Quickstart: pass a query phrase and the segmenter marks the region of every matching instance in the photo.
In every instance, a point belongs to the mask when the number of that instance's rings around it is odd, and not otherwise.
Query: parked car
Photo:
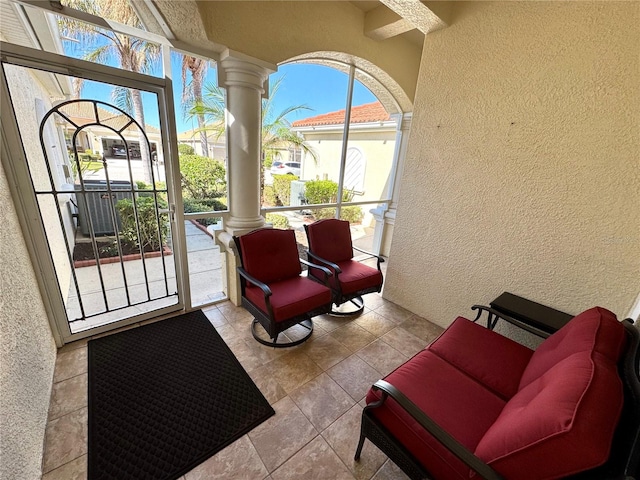
[[[288,174],[297,176],[299,177],[301,173],[301,164],[298,162],[286,162],[274,161],[270,169],[270,173],[273,175],[284,175]]]

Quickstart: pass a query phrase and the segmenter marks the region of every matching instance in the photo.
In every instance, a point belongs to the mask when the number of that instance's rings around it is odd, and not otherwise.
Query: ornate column
[[[233,236],[240,235],[265,225],[265,221],[260,212],[261,105],[262,98],[268,90],[268,76],[276,69],[255,59],[249,59],[239,54],[230,55],[229,51],[218,64],[218,84],[226,90],[226,141],[227,151],[228,201],[230,216],[224,223],[224,230],[219,233],[216,239],[221,248],[226,269],[226,291],[231,301],[237,306],[240,302],[239,280],[236,271],[237,261]]]

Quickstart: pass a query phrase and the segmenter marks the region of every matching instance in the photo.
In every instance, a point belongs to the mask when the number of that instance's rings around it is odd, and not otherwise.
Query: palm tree
[[[59,20],[59,24],[64,35],[79,41],[81,45],[90,48],[83,58],[88,61],[104,63],[115,60],[122,69],[142,73],[149,72],[160,55],[160,49],[158,45],[149,43],[140,39],[100,29],[95,26],[64,17]],[[109,18],[127,25],[142,29],[143,27],[138,17],[132,8],[128,0],[66,0],[65,4],[72,8],[93,14],[97,16]],[[130,102],[133,112],[133,116],[143,129],[145,128],[143,105],[141,91],[129,88]],[[139,138],[140,149],[145,180],[148,184],[152,182],[151,157],[147,142],[141,131]],[[116,89],[114,95],[122,95],[122,90]],[[77,95],[80,87],[76,85]]]
[[[271,83],[269,97],[262,100],[261,159],[261,169],[263,168],[265,157],[274,155],[279,149],[290,147],[300,148],[311,156],[316,161],[317,157],[315,152],[307,145],[302,137],[291,131],[291,124],[286,117],[292,113],[303,110],[311,110],[307,105],[293,105],[276,112],[275,103],[280,86],[285,77],[284,76]],[[225,133],[225,100],[223,88],[207,83],[202,102],[195,103],[190,110],[191,115],[203,115],[207,123],[204,130],[214,133],[217,139]],[[265,176],[261,175],[262,181]]]
[[[201,104],[203,100],[203,89],[204,79],[206,75],[208,63],[206,60],[199,58],[184,55],[182,58],[182,82],[183,86],[182,93],[182,99],[183,105],[187,105]],[[208,148],[207,133],[205,127],[205,116],[201,113],[196,114],[200,139],[203,155],[208,157]],[[186,74],[188,70],[191,74],[191,82],[187,83]]]

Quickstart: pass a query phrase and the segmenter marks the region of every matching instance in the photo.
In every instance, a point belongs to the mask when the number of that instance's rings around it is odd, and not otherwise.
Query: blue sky
[[[299,119],[333,111],[344,109],[347,91],[348,75],[329,67],[309,64],[282,65],[270,78],[271,84],[281,77],[285,77],[275,98],[273,107],[279,112],[288,106],[297,105],[304,105],[309,108],[291,113],[287,118],[292,122]],[[194,119],[184,118],[181,102],[182,92],[181,67],[181,56],[172,54],[172,76],[174,84],[174,104],[177,128],[179,133],[192,129],[196,124]],[[101,100],[113,104],[111,97],[111,86],[87,81],[83,86],[82,97]],[[145,105],[145,123],[157,127],[159,123],[155,95],[143,91],[143,101]],[[353,105],[359,105],[377,100],[370,91],[357,80],[354,86]],[[205,83],[217,83],[217,73],[215,68],[209,68]],[[186,79],[189,81],[189,72]]]
[[[281,112],[284,108],[294,105],[306,105],[310,110],[305,109],[294,112],[287,117],[291,122],[300,119],[345,108],[348,79],[347,75],[332,68],[318,65],[304,64],[283,65],[269,78],[272,85],[279,77],[285,77],[274,100],[275,111]],[[173,65],[174,91],[178,130],[180,132],[193,128],[190,121],[182,120],[182,111],[179,104],[182,88],[180,64]],[[376,101],[375,96],[363,85],[358,80],[354,86],[353,105],[359,105]],[[217,83],[215,69],[210,68],[207,77],[207,82]]]

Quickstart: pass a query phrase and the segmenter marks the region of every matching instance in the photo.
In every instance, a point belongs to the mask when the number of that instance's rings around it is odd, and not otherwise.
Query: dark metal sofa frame
[[[603,466],[565,478],[573,480],[640,480],[640,332],[630,318],[623,321],[628,337],[627,348],[619,364],[619,372],[623,382],[625,402],[612,444],[610,457]],[[428,470],[378,422],[371,412],[383,404],[388,397],[392,398],[403,408],[427,431],[480,476],[488,480],[499,480],[503,477],[445,431],[397,389],[387,382],[380,380],[372,386],[383,394],[380,400],[365,407],[362,414],[361,433],[354,459],[359,460],[365,439],[368,439],[384,452],[411,479],[431,479]],[[483,312],[487,312],[489,325],[494,326],[499,318],[543,338],[549,337],[549,333],[526,324],[492,308],[478,305],[473,305],[472,310],[478,310],[477,322]]]

